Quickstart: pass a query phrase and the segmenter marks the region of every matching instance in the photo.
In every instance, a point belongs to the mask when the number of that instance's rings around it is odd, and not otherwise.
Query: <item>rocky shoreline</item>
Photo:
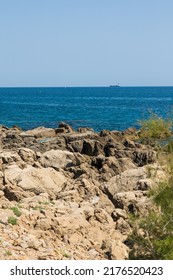
[[[156,162],[156,153],[152,147],[143,145],[134,140],[139,136],[133,127],[122,132],[102,130],[99,134],[88,128],[79,128],[76,132],[67,124],[62,122],[56,129],[41,127],[27,131],[23,131],[17,127],[9,128],[0,126],[0,259],[38,259],[43,260],[60,259],[128,259],[129,249],[126,242],[131,231],[131,227],[128,221],[128,213],[146,213],[150,203],[147,197],[147,190],[158,180],[163,176],[163,171]],[[149,176],[149,170],[157,170],[157,176]]]

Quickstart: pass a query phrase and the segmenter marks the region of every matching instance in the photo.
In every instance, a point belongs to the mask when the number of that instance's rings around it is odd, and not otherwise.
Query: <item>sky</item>
[[[46,0],[0,0],[0,87],[6,87],[63,86],[107,86],[118,83],[122,86],[173,86],[173,0],[167,0]]]

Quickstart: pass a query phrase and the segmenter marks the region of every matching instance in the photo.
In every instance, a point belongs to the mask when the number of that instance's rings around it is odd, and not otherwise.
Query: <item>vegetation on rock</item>
[[[16,225],[17,223],[17,218],[15,217],[9,217],[8,219],[8,223],[12,225]]]
[[[161,159],[161,163],[166,173],[167,178],[162,181],[156,185],[153,189],[149,191],[148,195],[153,202],[152,208],[145,217],[140,216],[134,216],[130,218],[131,224],[133,231],[128,241],[131,248],[129,256],[130,259],[152,259],[173,260],[173,156],[172,141],[160,149],[158,156],[159,160]],[[159,118],[154,114],[150,119],[142,123],[141,135],[149,138],[162,138],[165,136],[169,136],[171,132],[171,122],[164,121],[163,119]]]
[[[151,113],[148,119],[140,121],[139,122],[140,128],[140,135],[139,133],[140,139],[145,139],[149,140],[156,139],[164,139],[168,137],[172,134],[171,127],[172,129],[172,121],[169,119],[163,119],[163,118],[158,116],[157,114]]]

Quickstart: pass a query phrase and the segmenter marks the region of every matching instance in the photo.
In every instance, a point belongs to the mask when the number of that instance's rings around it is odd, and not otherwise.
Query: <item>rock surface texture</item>
[[[21,131],[18,127],[10,128],[0,126],[0,259],[14,259],[21,260],[25,259],[52,260],[72,259],[76,260],[83,259],[95,259],[99,260],[106,259],[128,259],[129,249],[125,243],[131,230],[128,220],[128,213],[146,212],[150,203],[146,194],[148,189],[152,187],[157,179],[157,173],[161,177],[163,172],[156,163],[156,153],[151,147],[142,145],[132,140],[132,134],[128,132],[108,131],[104,130],[97,134],[91,129],[81,127],[75,132],[67,123],[61,123],[57,129],[41,127],[28,131]],[[149,170],[155,170],[155,176],[149,175]]]

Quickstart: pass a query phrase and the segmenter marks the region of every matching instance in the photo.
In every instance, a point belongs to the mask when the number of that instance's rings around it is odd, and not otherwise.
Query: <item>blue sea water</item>
[[[75,129],[78,127],[92,127],[94,130],[99,131],[103,129],[116,130],[123,130],[132,126],[138,127],[138,121],[147,117],[148,117],[151,111],[163,117],[167,117],[172,114],[173,104],[173,87],[80,87],[71,87],[67,88],[0,88],[0,123],[9,127],[16,125],[20,126],[23,129],[30,129],[38,126],[57,127],[60,121],[64,121],[72,125]]]

